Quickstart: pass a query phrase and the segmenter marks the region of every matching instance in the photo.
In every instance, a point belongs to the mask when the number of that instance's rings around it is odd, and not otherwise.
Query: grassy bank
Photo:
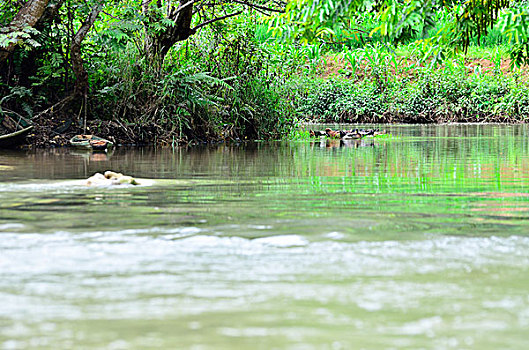
[[[260,139],[277,139],[290,137],[295,126],[304,122],[339,123],[434,123],[461,122],[499,122],[522,123],[529,120],[529,90],[525,71],[511,67],[501,48],[473,48],[470,55],[436,61],[427,56],[421,56],[409,47],[394,50],[382,45],[353,49],[342,48],[338,50],[320,45],[288,45],[276,42],[259,41],[257,36],[249,45],[247,35],[234,38],[250,46],[235,53],[234,45],[218,46],[222,43],[210,43],[210,48],[197,40],[192,46],[183,46],[172,52],[161,73],[152,71],[132,47],[122,53],[98,62],[91,72],[93,91],[89,103],[89,124],[92,132],[115,136],[117,143],[134,144],[150,143],[172,145],[184,143]],[[46,126],[33,141],[40,146],[49,146],[50,122],[48,118],[41,124]],[[73,123],[72,127],[51,145],[64,144],[71,135],[81,132],[80,123]],[[59,120],[64,120],[79,112],[72,110]]]
[[[298,114],[304,120],[315,122],[331,122],[354,123],[362,122],[375,123],[435,123],[458,122],[504,122],[519,123],[529,121],[529,88],[523,77],[517,74],[507,75],[469,75],[462,73],[448,73],[443,70],[427,70],[419,72],[412,78],[396,78],[390,74],[385,74],[360,80],[354,80],[341,77],[297,77],[290,80],[290,100]]]
[[[287,78],[282,87],[284,95],[295,111],[298,119],[312,122],[371,123],[435,123],[458,122],[499,122],[522,123],[529,119],[529,89],[526,71],[511,64],[504,47],[471,47],[467,55],[462,54],[449,57],[437,58],[422,53],[416,43],[396,49],[382,45],[370,45],[356,49],[343,48],[339,51],[324,51],[309,47],[305,48],[304,66],[298,65],[296,74],[285,74]],[[311,57],[312,52],[319,52],[318,57]]]

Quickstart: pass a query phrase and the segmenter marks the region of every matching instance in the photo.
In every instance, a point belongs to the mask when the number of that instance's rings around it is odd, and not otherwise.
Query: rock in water
[[[123,174],[114,172],[109,170],[110,171],[105,171],[104,176],[105,178],[110,179],[115,179],[119,178],[123,176]]]
[[[106,185],[108,184],[108,180],[104,175],[100,173],[97,173],[87,179],[86,184],[88,186],[99,186]]]
[[[107,171],[103,174],[97,173],[87,179],[86,184],[88,186],[99,186],[120,185],[125,184],[136,185],[140,185],[133,177],[124,175],[120,173],[118,173],[111,171]]]
[[[113,182],[113,184],[127,184],[138,185],[138,184],[135,179],[130,176],[122,176],[120,177],[112,180]]]

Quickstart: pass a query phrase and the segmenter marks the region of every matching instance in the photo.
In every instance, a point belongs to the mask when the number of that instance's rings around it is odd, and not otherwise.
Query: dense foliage
[[[523,121],[526,117],[527,92],[524,74],[513,72],[529,59],[528,4],[524,1],[488,0],[449,1],[441,0],[295,0],[284,2],[271,0],[191,1],[120,1],[108,3],[97,0],[2,0],[0,8],[0,110],[12,110],[33,120],[51,135],[79,131],[86,118],[90,126],[121,133],[120,139],[132,142],[175,142],[199,140],[275,138],[287,135],[298,119],[353,121]],[[471,60],[488,60],[488,68]],[[325,70],[334,66],[333,79]]]
[[[419,123],[432,122],[436,123],[457,122],[524,122],[529,120],[529,88],[518,83],[516,79],[498,80],[490,75],[471,78],[457,74],[438,73],[421,74],[414,82],[399,81],[389,82],[381,87],[373,81],[366,80],[356,84],[350,80],[331,79],[300,82],[305,88],[301,94],[294,99],[298,111],[317,122],[354,123],[390,123],[394,122],[405,123]]]
[[[438,55],[453,54],[461,50],[465,52],[472,43],[480,44],[494,28],[501,28],[501,33],[510,43],[510,54],[518,65],[529,62],[529,40],[527,23],[529,12],[529,5],[526,0],[511,1],[507,0],[428,0],[424,1],[406,0],[295,0],[289,1],[284,13],[270,20],[275,31],[295,40],[303,40],[307,42],[344,40],[357,39],[365,35],[380,35],[384,41],[396,44],[419,40],[426,42]]]
[[[15,110],[29,117],[42,118],[56,130],[64,130],[64,125],[52,125],[55,116],[71,125],[78,126],[86,115],[88,119],[114,120],[132,142],[153,142],[155,137],[171,141],[278,137],[291,127],[293,121],[277,92],[273,89],[264,56],[255,37],[256,11],[268,13],[281,10],[281,4],[239,1],[212,3],[202,1],[177,3],[156,1],[121,1],[117,4],[103,6],[100,1],[32,0],[23,5],[20,1],[4,4],[10,11],[2,12],[0,19],[3,28],[0,34],[0,44],[5,59],[0,61],[0,71],[2,78],[0,107]],[[17,24],[17,16],[40,1],[46,3],[45,9],[33,23]]]

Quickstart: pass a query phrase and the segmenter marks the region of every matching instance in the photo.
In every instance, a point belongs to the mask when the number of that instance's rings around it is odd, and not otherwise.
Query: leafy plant
[[[11,45],[15,44],[27,49],[40,47],[42,45],[32,38],[40,33],[40,32],[33,28],[28,26],[25,27],[20,29],[13,30],[8,27],[0,28],[0,48],[6,48]]]

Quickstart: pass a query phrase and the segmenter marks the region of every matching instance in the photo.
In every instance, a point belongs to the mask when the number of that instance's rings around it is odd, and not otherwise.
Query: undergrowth
[[[529,120],[529,88],[521,78],[515,75],[498,77],[485,75],[467,75],[463,73],[440,71],[428,71],[418,75],[413,79],[401,79],[382,81],[372,78],[357,81],[340,78],[332,78],[328,79],[303,77],[292,80],[290,86],[297,92],[290,95],[291,101],[300,117],[306,121],[332,123],[433,123],[456,122],[524,122]]]
[[[115,52],[104,60],[98,60],[91,73],[95,93],[92,99],[98,103],[92,106],[93,116],[97,118],[117,120],[127,125],[137,138],[150,142],[154,141],[153,136],[161,139],[187,142],[196,140],[205,141],[262,139],[280,138],[290,131],[295,121],[292,111],[280,93],[275,79],[270,76],[268,66],[251,32],[231,32],[232,38],[216,37],[215,32],[196,38],[196,42],[179,46],[169,54],[161,71],[150,68],[138,50],[130,44],[121,54]]]

